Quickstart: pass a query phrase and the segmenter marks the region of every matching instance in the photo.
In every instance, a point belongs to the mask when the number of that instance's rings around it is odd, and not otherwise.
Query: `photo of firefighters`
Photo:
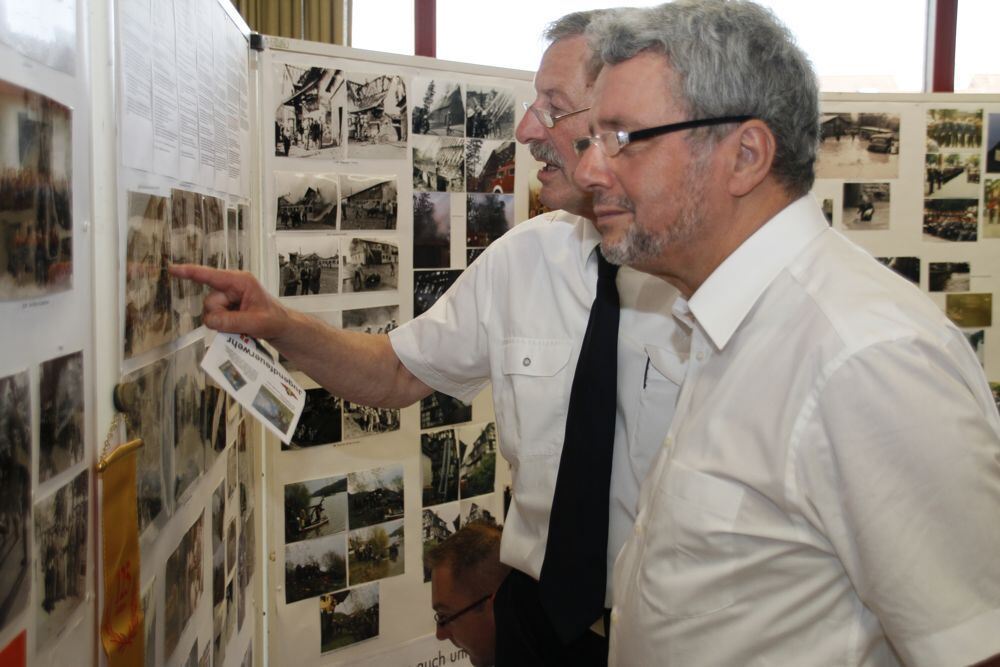
[[[394,304],[389,306],[379,306],[347,310],[343,311],[342,319],[344,328],[353,331],[360,331],[366,333],[387,334],[398,326],[399,317],[399,306]]]
[[[320,621],[320,653],[326,653],[378,636],[380,619],[379,583],[373,583],[321,596],[319,605]]]
[[[403,468],[401,464],[376,468],[348,474],[348,504],[349,510],[348,525],[352,530],[402,518],[404,509],[403,496],[404,487]]]
[[[341,277],[343,293],[371,291],[396,290],[398,285],[399,251],[398,242],[394,241],[375,239],[352,238],[344,240],[341,246],[343,271]]]
[[[343,437],[345,441],[376,435],[399,430],[400,426],[400,411],[396,409],[370,407],[344,401]]]
[[[447,193],[431,192],[421,192],[413,194],[413,233],[414,237],[413,250],[413,268],[448,268],[450,264],[451,222],[451,195]]]
[[[164,610],[164,655],[168,660],[175,651],[179,640],[199,603],[204,590],[203,559],[203,527],[204,511],[183,536],[179,543],[166,562],[164,582],[165,589]]]
[[[430,309],[455,281],[462,272],[461,268],[447,270],[425,271],[414,271],[414,303],[413,308],[415,317]]]
[[[341,199],[340,203],[341,213],[340,229],[345,230],[395,230],[397,225],[397,186],[395,177],[348,175],[340,175]]]
[[[346,82],[347,94],[348,151],[347,156],[352,159],[405,159],[409,124],[407,118],[407,93],[404,79],[398,75],[375,75],[367,73],[349,74]]]
[[[448,429],[435,432],[421,434],[421,458],[422,506],[426,507],[457,500],[459,489],[459,472],[461,461],[454,429]]]
[[[333,477],[310,480],[286,484],[284,488],[284,537],[286,545],[307,539],[313,539],[342,532],[347,529],[347,477],[342,475]]]
[[[278,256],[278,294],[283,297],[325,294],[337,294],[340,271],[340,237],[323,235],[296,235],[283,233],[277,235],[276,241]]]
[[[491,422],[484,425],[465,426],[457,429],[461,461],[460,474],[460,496],[463,498],[491,493],[495,490],[495,476],[497,449],[497,432],[495,423]]]
[[[845,229],[853,231],[874,230],[884,230],[889,229],[890,217],[890,183],[845,183],[842,198],[843,205],[841,221],[842,225]]]
[[[901,121],[899,114],[860,112],[823,114],[820,118],[821,139],[817,156],[816,172],[817,178],[844,178],[891,179],[899,177],[899,144]]]
[[[39,408],[40,419],[39,442],[39,482],[45,481],[82,461],[84,452],[84,379],[83,356],[82,351],[45,361],[40,367]]]
[[[935,152],[939,149],[978,149],[982,146],[983,114],[982,109],[976,110],[940,109],[932,109],[927,111],[927,136],[928,152]]]
[[[515,144],[511,141],[496,141],[477,139],[469,139],[466,143],[466,151],[465,160],[467,177],[466,191],[500,194],[514,194],[515,158]]]
[[[924,199],[923,232],[923,240],[927,241],[944,242],[952,241],[957,242],[975,242],[978,238],[978,199],[966,199],[943,198],[939,199]]]
[[[486,86],[468,85],[466,93],[466,136],[470,138],[512,140],[514,132],[514,96],[512,91],[508,89]]]
[[[344,73],[340,70],[317,67],[299,67],[288,64],[276,64],[274,72],[276,95],[279,102],[275,111],[274,131],[275,135],[275,155],[285,157],[336,159],[344,157],[343,127],[344,107],[347,101]]]
[[[172,394],[173,382],[171,357],[157,361],[123,378],[121,383],[128,393],[126,435],[128,439],[142,438],[144,445],[136,451],[136,486],[138,509],[138,523],[140,534],[147,530],[167,510],[165,490],[165,472],[168,468],[168,459],[173,443],[173,421],[171,409],[167,399]]]
[[[898,274],[918,286],[920,283],[920,258],[916,257],[875,257],[878,261]]]
[[[465,148],[463,139],[443,138],[417,135],[413,137],[412,160],[413,186],[414,191],[463,192],[466,186],[465,171]]]
[[[412,112],[412,129],[414,134],[463,137],[465,133],[465,110],[463,88],[459,83],[438,79],[417,77],[413,79],[411,86],[414,102],[420,101],[420,105],[415,105]]]
[[[126,246],[124,357],[129,359],[169,342],[173,337],[173,317],[171,307],[171,286],[167,268],[171,258],[170,252],[169,199],[144,193],[127,192],[128,226]]]
[[[468,194],[467,199],[467,218],[466,239],[468,247],[484,248],[497,239],[514,226],[514,196],[510,194]]]
[[[30,299],[69,289],[72,285],[73,253],[71,186],[71,113],[68,108],[48,98],[7,82],[0,81],[0,133],[9,147],[0,158],[0,301]]]
[[[348,577],[351,584],[355,585],[403,574],[405,570],[404,537],[403,518],[396,520],[351,531],[348,537]]]
[[[324,230],[335,230],[337,222],[338,182],[337,175],[287,172],[275,172],[275,190],[277,194],[276,211],[276,230],[281,231]]]
[[[980,155],[949,152],[947,153],[926,153],[925,158],[924,196],[930,199],[953,198],[959,197],[970,198],[978,197],[980,178]]]
[[[6,630],[9,621],[20,614],[27,607],[31,578],[29,572],[29,532],[31,528],[31,462],[32,423],[29,372],[25,371],[0,378],[0,525],[4,529],[0,533],[0,631]]]

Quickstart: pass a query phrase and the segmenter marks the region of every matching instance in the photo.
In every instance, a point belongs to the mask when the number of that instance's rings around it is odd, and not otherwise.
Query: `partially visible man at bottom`
[[[578,138],[577,182],[591,191],[604,256],[660,277],[681,290],[673,314],[692,333],[689,361],[669,433],[642,486],[634,529],[615,563],[610,662],[627,666],[756,665],[969,665],[1000,655],[1000,421],[979,361],[961,333],[928,297],[829,226],[811,193],[820,117],[815,76],[806,56],[768,10],[747,1],[680,0],[662,6],[599,17],[591,27],[594,48],[605,64],[596,82],[589,137]]]
[[[493,597],[502,582],[511,569],[500,562],[501,528],[482,521],[469,523],[428,552],[425,565],[430,569],[432,602],[439,640],[449,639],[454,645],[466,651],[472,664],[477,667],[489,667],[495,664],[496,635],[493,608]]]

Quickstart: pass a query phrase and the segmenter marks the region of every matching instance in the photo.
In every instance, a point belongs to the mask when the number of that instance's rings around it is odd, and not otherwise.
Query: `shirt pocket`
[[[649,611],[667,618],[692,618],[720,611],[734,604],[736,560],[734,527],[744,498],[743,488],[728,481],[692,469],[674,462],[652,497],[650,516],[645,529],[649,532],[639,572],[639,594]]]
[[[501,368],[506,386],[502,397],[505,426],[514,430],[516,436],[515,451],[509,451],[511,457],[519,459],[525,456],[548,455],[560,452],[562,447],[573,373],[569,363],[573,347],[571,340],[561,339],[511,338],[503,342]]]

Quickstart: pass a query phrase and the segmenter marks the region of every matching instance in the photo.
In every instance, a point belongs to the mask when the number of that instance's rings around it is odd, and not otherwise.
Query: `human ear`
[[[731,159],[729,179],[729,194],[735,197],[741,197],[753,191],[770,173],[776,149],[776,142],[773,134],[763,121],[755,119],[745,122],[723,142],[731,146]]]

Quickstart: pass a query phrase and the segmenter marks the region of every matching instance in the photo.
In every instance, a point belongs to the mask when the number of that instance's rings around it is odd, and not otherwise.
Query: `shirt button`
[[[612,624],[617,624],[619,621],[619,614],[617,608],[613,608],[611,612],[610,617]]]
[[[525,357],[522,361],[522,366],[527,367],[531,365],[531,360],[529,357]]]
[[[703,361],[705,357],[705,353],[701,351],[700,351],[695,354],[697,361]]]

